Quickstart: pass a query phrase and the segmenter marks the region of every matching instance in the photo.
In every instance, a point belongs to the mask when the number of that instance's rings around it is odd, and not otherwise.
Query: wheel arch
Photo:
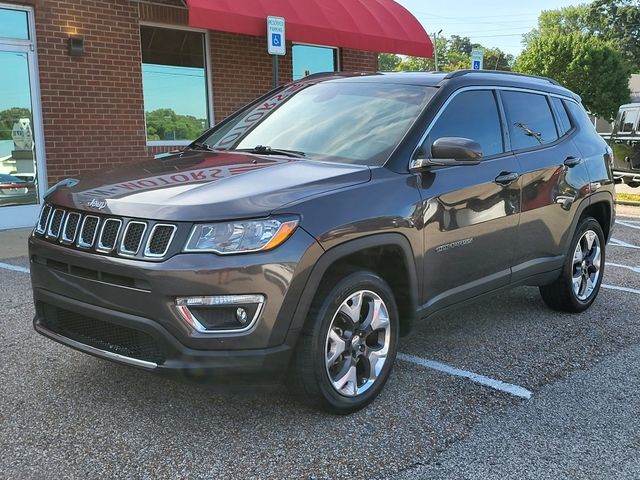
[[[317,261],[308,279],[295,311],[288,335],[298,335],[309,313],[315,295],[324,279],[337,269],[344,267],[359,267],[375,272],[388,283],[394,295],[400,316],[400,334],[407,334],[416,318],[419,288],[415,256],[408,239],[400,233],[386,233],[372,235],[349,241],[328,250]]]

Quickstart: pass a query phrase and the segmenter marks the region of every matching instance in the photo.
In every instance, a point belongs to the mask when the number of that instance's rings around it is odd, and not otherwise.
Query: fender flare
[[[611,222],[609,232],[609,238],[605,239],[608,241],[612,233],[615,220],[615,205],[612,194],[606,190],[594,193],[582,201],[571,223],[571,235],[567,237],[564,247],[564,251],[567,252],[568,250],[579,220],[588,208],[597,203],[609,203],[611,210]]]
[[[417,315],[419,285],[418,281],[417,270],[414,253],[409,241],[404,235],[397,233],[383,233],[363,237],[343,243],[326,251],[316,262],[304,288],[291,322],[288,335],[297,337],[303,327],[315,295],[326,272],[338,261],[350,255],[369,248],[375,247],[394,246],[399,247],[403,253],[408,272],[409,296],[409,304],[404,308],[399,308],[400,312],[408,313],[409,317],[404,319],[410,328]]]

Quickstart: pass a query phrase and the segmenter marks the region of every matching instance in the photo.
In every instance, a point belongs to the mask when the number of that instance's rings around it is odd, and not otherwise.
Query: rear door
[[[531,275],[552,271],[562,266],[566,236],[571,234],[570,226],[580,199],[588,194],[589,177],[582,158],[573,140],[576,131],[560,98],[530,91],[502,90],[500,94],[505,112],[511,146],[520,164],[522,192],[522,205],[517,245],[514,257],[512,281],[516,282]]]
[[[495,91],[489,88],[473,88],[452,94],[430,129],[424,144],[428,152],[432,143],[441,137],[464,137],[478,142],[483,150],[484,157],[479,165],[434,167],[420,174],[421,195],[423,199],[425,244],[423,314],[427,314],[449,305],[505,285],[509,284],[520,208],[520,191],[517,162],[512,154],[506,152],[503,128]]]

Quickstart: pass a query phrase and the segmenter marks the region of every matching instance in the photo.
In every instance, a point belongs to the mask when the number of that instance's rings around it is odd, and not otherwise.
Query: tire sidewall
[[[361,409],[372,401],[380,392],[384,386],[390,374],[396,357],[399,331],[399,319],[398,310],[391,290],[384,280],[372,272],[361,271],[351,273],[336,284],[324,298],[315,318],[314,326],[312,334],[312,365],[319,392],[332,409],[338,413],[349,413]],[[361,290],[369,290],[379,295],[386,305],[389,314],[390,330],[389,350],[386,361],[378,378],[368,390],[355,397],[347,397],[342,395],[333,388],[325,364],[325,354],[327,335],[335,314],[342,303],[352,294]]]

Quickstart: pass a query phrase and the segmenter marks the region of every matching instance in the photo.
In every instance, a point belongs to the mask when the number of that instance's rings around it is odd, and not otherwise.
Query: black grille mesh
[[[40,232],[44,232],[46,228],[47,224],[47,221],[51,212],[52,208],[50,205],[45,205],[43,209],[42,210],[38,223],[38,229]]]
[[[64,217],[64,210],[55,210],[52,217],[50,226],[49,231],[51,237],[57,238],[60,233],[61,224]]]
[[[120,226],[120,220],[108,219],[105,222],[100,241],[102,247],[111,250],[115,247],[118,233]]]
[[[73,242],[75,238],[81,217],[78,213],[69,213],[63,234],[63,239],[68,241]]]
[[[141,243],[144,232],[146,228],[146,225],[141,223],[130,223],[125,233],[125,237],[123,241],[123,246],[122,250],[131,253],[137,252]]]
[[[89,346],[128,357],[156,363],[164,362],[165,356],[157,342],[148,334],[139,330],[114,324],[45,304],[40,304],[41,310],[43,314],[41,318],[46,328],[63,336]]]
[[[82,229],[80,236],[80,241],[83,245],[87,246],[91,246],[93,243],[99,222],[99,219],[96,217],[86,217]]]
[[[168,248],[170,242],[175,228],[172,226],[159,225],[154,229],[152,237],[150,240],[148,248],[148,253],[152,255],[164,255],[164,254]]]

